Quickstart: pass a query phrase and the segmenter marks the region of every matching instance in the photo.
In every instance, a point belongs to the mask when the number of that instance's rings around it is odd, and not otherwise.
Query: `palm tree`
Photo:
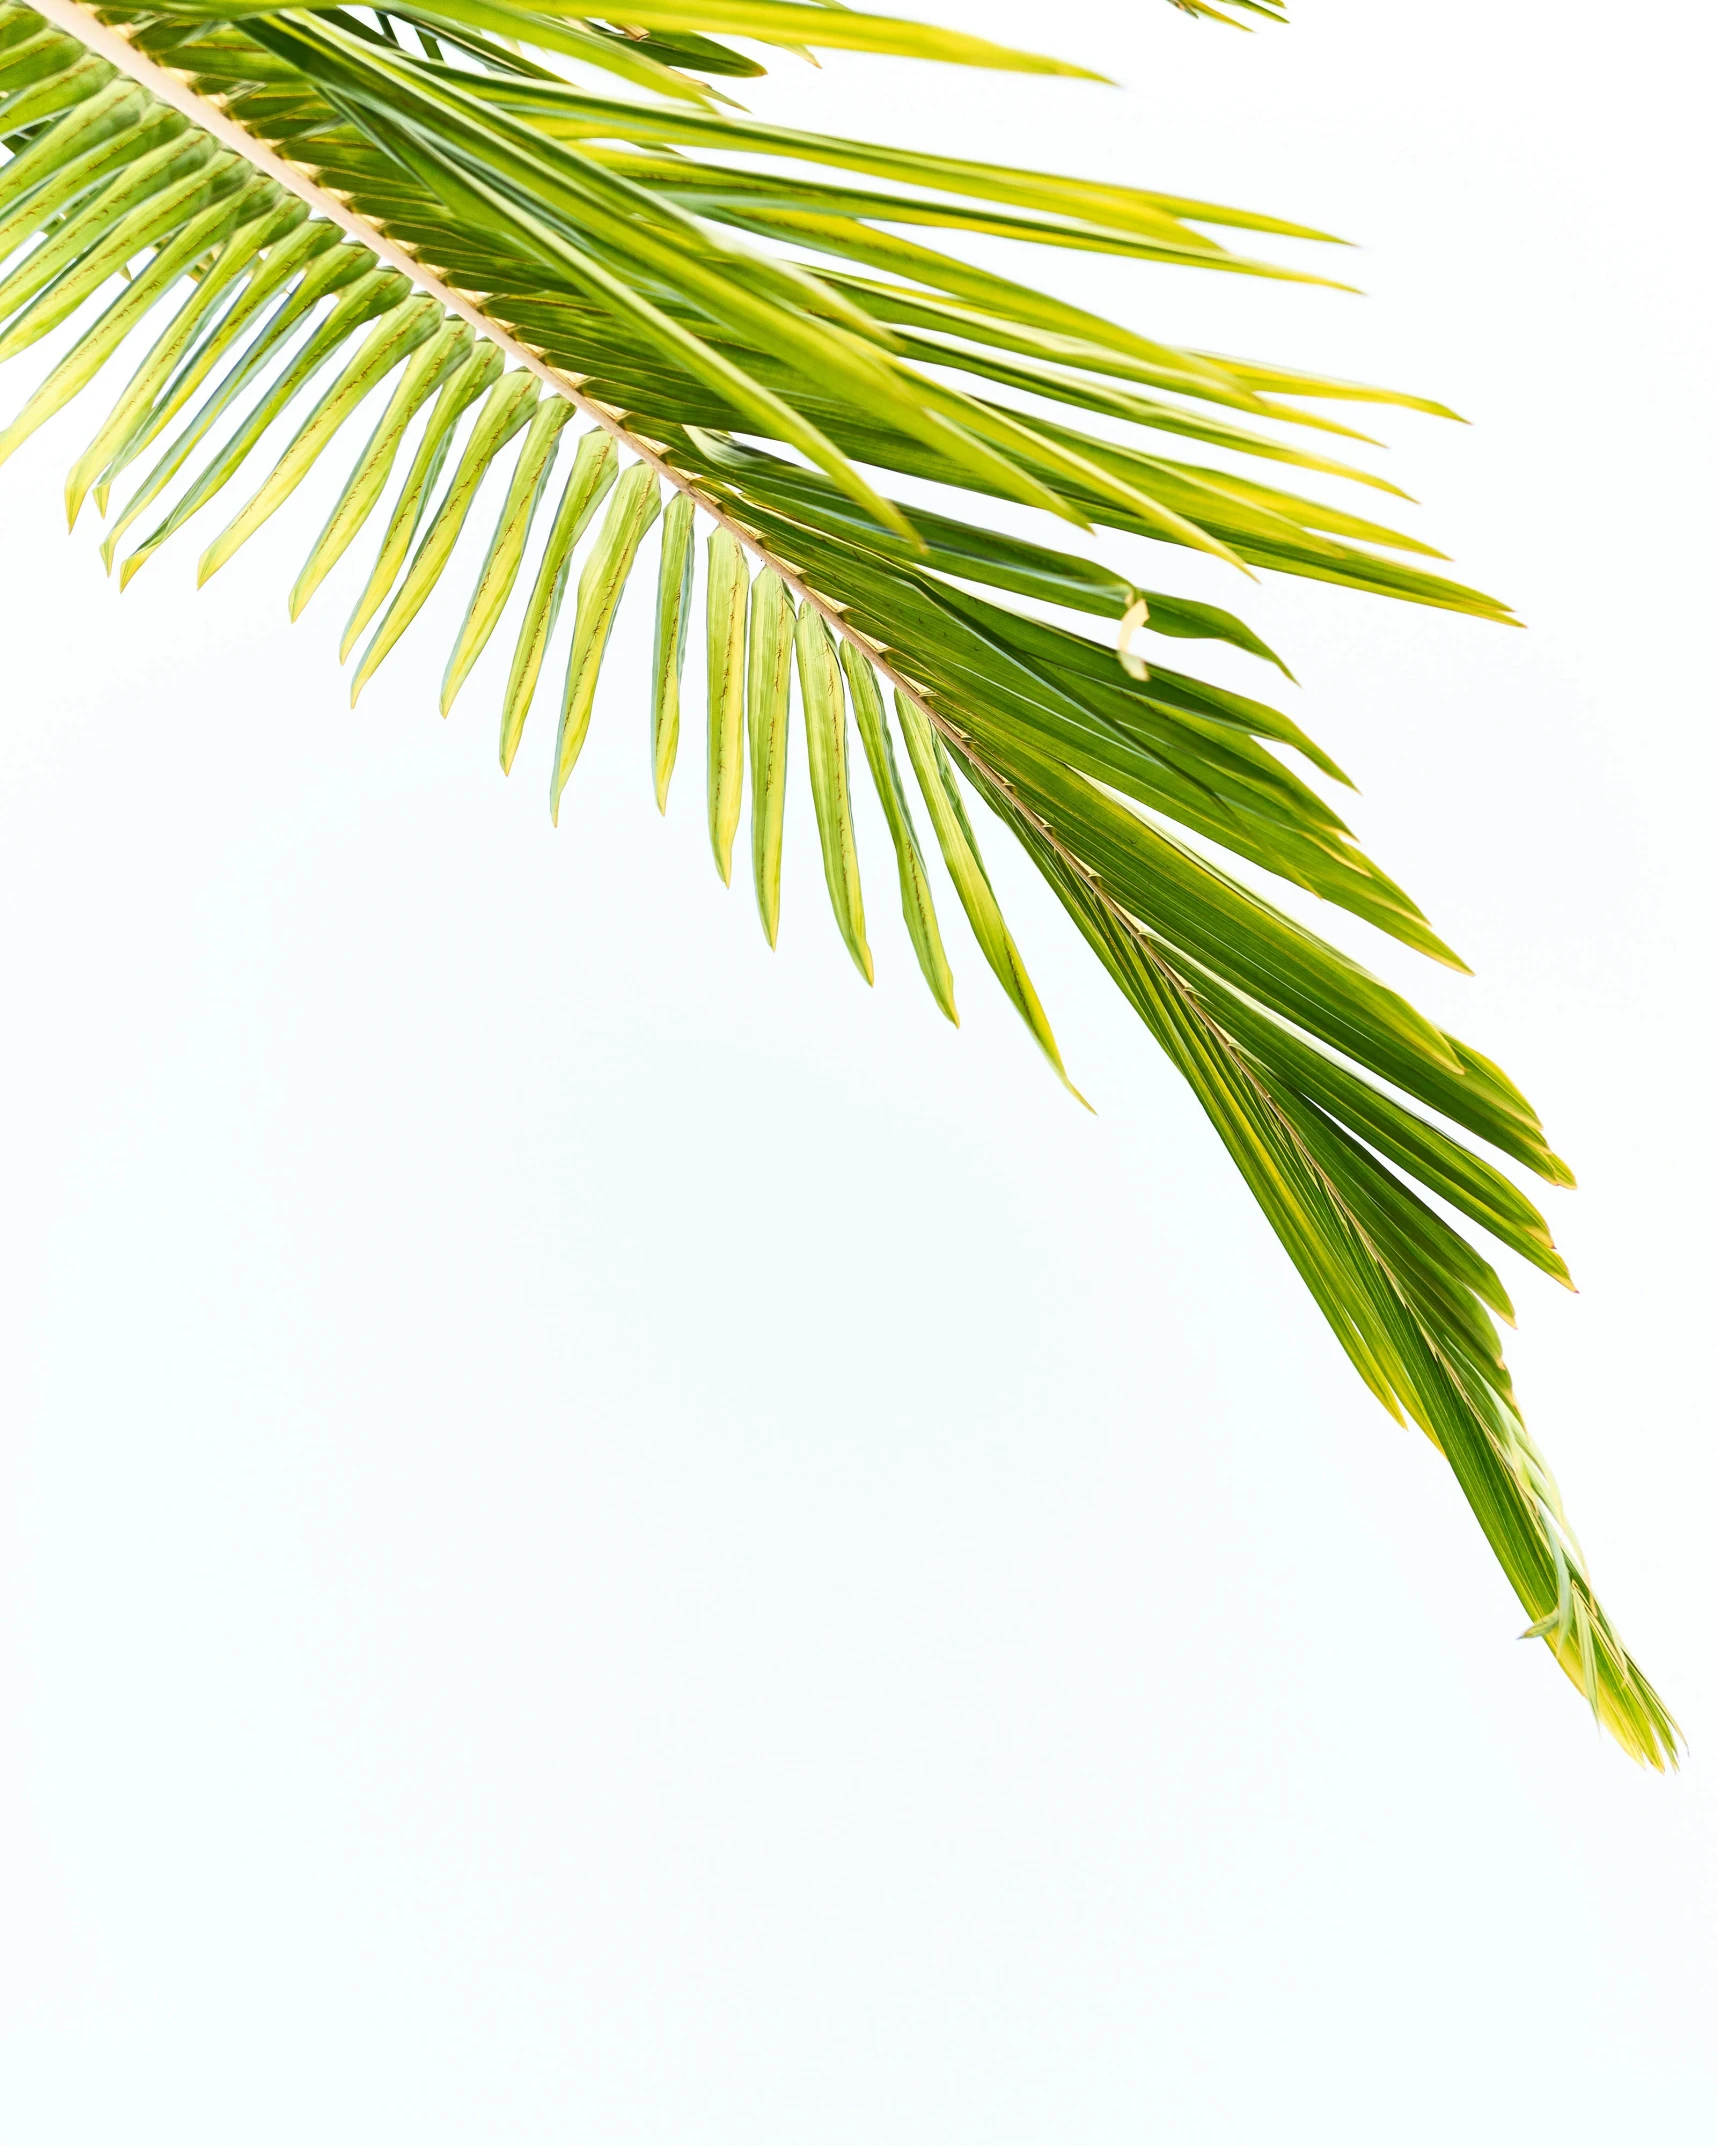
[[[727,882],[749,783],[751,866],[764,933],[775,941],[794,674],[828,898],[855,966],[872,977],[852,812],[848,706],[891,839],[904,918],[928,989],[951,1021],[955,991],[900,749],[944,869],[987,962],[1058,1076],[1068,1074],[981,857],[968,792],[1018,839],[1128,1003],[1192,1088],[1361,1378],[1441,1450],[1538,1635],[1626,1751],[1661,1768],[1679,1732],[1600,1608],[1550,1474],[1523,1424],[1492,1319],[1510,1305],[1494,1266],[1450,1221],[1457,1214],[1559,1281],[1568,1273],[1534,1204],[1461,1134],[1556,1185],[1573,1180],[1508,1077],[1218,861],[1279,876],[1445,964],[1462,964],[1285,753],[1336,786],[1348,777],[1285,713],[1158,661],[1160,641],[1215,641],[1287,668],[1236,615],[1126,580],[1091,556],[985,527],[985,499],[1263,569],[1498,621],[1507,607],[1432,570],[1426,544],[1242,471],[1264,461],[1394,490],[1321,446],[1359,437],[1328,405],[1388,404],[1448,415],[1422,399],[1167,345],[942,251],[938,230],[1262,277],[1322,281],[1230,250],[1213,231],[1317,241],[1323,234],[1234,208],[759,123],[722,88],[764,69],[722,38],[1046,73],[1084,71],[949,31],[815,0],[628,0],[622,23],[539,0],[426,0],[365,10],[189,0],[143,9],[0,0],[0,358],[81,326],[0,439],[1,460],[127,349],[138,363],[66,480],[69,520],[93,497],[123,584],[237,478],[256,488],[200,556],[205,581],[277,510],[366,405],[371,427],[289,597],[296,618],[367,526],[381,531],[343,634],[356,696],[437,589],[491,467],[507,464],[504,493],[441,687],[444,715],[517,594],[498,754],[512,768],[583,537],[548,790],[553,815],[582,749],[617,603],[659,520],[651,729],[655,796],[665,810],[678,749],[700,527],[706,530],[707,815],[717,869]],[[915,479],[967,495],[971,521],[923,505]]]

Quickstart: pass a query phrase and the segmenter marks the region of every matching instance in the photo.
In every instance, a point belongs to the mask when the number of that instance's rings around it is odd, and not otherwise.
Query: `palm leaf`
[[[1515,1397],[1492,1319],[1512,1316],[1501,1277],[1450,1216],[1566,1281],[1547,1224],[1502,1162],[1570,1184],[1532,1108],[1496,1066],[1270,901],[1245,871],[1308,891],[1440,961],[1460,964],[1405,891],[1365,854],[1322,786],[1347,778],[1286,712],[1160,662],[1159,643],[1212,640],[1286,670],[1233,612],[1130,582],[1064,533],[1109,531],[1494,621],[1510,616],[1409,533],[1289,488],[1295,473],[1396,489],[1311,442],[1365,437],[1328,413],[1338,403],[1444,411],[1422,398],[1169,345],[943,249],[966,235],[1251,276],[1326,280],[1233,250],[1223,236],[1323,238],[1277,217],[1132,188],[796,131],[747,118],[716,85],[762,71],[724,38],[1064,74],[1083,71],[894,16],[781,0],[651,0],[617,26],[554,0],[445,0],[368,12],[192,0],[144,10],[0,0],[0,357],[73,335],[0,439],[0,460],[130,352],[132,369],[67,480],[70,519],[93,496],[123,581],[226,493],[226,519],[201,552],[206,580],[352,435],[362,439],[289,600],[296,617],[359,544],[343,657],[364,641],[352,692],[431,614],[465,526],[489,529],[477,584],[453,611],[444,714],[497,634],[510,646],[499,754],[512,767],[571,590],[550,809],[576,771],[617,609],[638,561],[657,561],[649,764],[666,809],[704,527],[709,833],[724,882],[750,785],[752,875],[766,936],[777,934],[794,682],[830,910],[859,973],[872,976],[852,787],[860,765],[879,799],[913,951],[938,1007],[955,1019],[954,980],[904,768],[978,949],[1063,1080],[1061,1052],[982,859],[969,796],[1017,837],[1129,1004],[1192,1088],[1362,1379],[1444,1454],[1530,1622],[1625,1750],[1657,1766],[1675,1758],[1677,1729],[1609,1624]],[[969,519],[892,497],[896,479],[933,481],[967,496]],[[1055,540],[986,527],[986,498],[1054,518]],[[1192,15],[1275,18],[1266,0],[1177,0]]]

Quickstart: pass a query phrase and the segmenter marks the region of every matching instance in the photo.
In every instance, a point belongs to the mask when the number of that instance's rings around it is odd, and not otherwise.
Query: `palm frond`
[[[1128,1002],[1191,1086],[1363,1380],[1443,1452],[1531,1623],[1621,1745],[1655,1766],[1675,1758],[1677,1729],[1611,1628],[1518,1407],[1492,1319],[1511,1312],[1499,1274],[1448,1217],[1460,1215],[1544,1273],[1568,1278],[1544,1220],[1513,1178],[1460,1135],[1557,1185],[1572,1182],[1529,1104],[1497,1068],[1218,861],[1311,892],[1440,962],[1460,963],[1405,891],[1366,855],[1320,785],[1348,779],[1287,713],[1158,661],[1158,643],[1207,640],[1287,668],[1227,609],[1135,585],[1090,554],[925,507],[921,481],[1098,530],[1501,622],[1507,607],[1449,577],[1426,544],[1371,517],[1263,480],[1257,467],[1395,488],[1308,441],[1365,440],[1329,404],[1442,410],[1424,399],[1165,344],[926,241],[950,233],[1223,273],[1325,280],[1232,250],[1221,234],[1323,239],[1282,219],[1130,188],[795,131],[746,117],[724,91],[762,66],[723,40],[1081,73],[920,23],[789,0],[671,0],[628,7],[625,28],[535,0],[456,0],[364,11],[187,0],[146,10],[0,0],[0,358],[64,329],[73,337],[0,439],[1,460],[128,352],[134,368],[67,479],[69,518],[94,499],[123,583],[219,501],[199,575],[221,569],[358,426],[363,439],[289,599],[296,618],[371,532],[343,639],[357,693],[438,597],[466,525],[494,513],[477,583],[456,618],[440,701],[445,714],[510,616],[498,756],[511,769],[558,633],[566,650],[550,769],[551,814],[577,769],[618,604],[641,559],[657,566],[649,762],[664,810],[676,764],[703,522],[708,831],[725,882],[749,792],[751,876],[766,938],[777,937],[788,757],[803,746],[831,913],[860,975],[873,976],[851,786],[861,764],[882,807],[908,936],[938,1008],[958,1018],[928,855],[933,847],[987,964],[1063,1081],[1061,1052],[982,859],[968,792],[1016,835]]]

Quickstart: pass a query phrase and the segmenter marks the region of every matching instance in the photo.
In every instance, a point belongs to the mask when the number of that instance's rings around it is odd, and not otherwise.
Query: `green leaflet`
[[[789,721],[790,673],[795,630],[794,601],[778,573],[766,567],[751,584],[746,704],[750,757],[753,873],[760,918],[770,948],[777,943]]]
[[[483,341],[443,383],[391,513],[374,566],[348,620],[339,650],[343,662],[375,613],[387,599],[403,565],[450,447],[456,426],[469,407],[501,377],[502,354],[491,344]]]
[[[1210,204],[1174,202],[1169,197],[1107,183],[935,155],[889,145],[825,136],[745,117],[628,105],[583,93],[556,80],[497,76],[479,81],[476,91],[490,102],[536,117],[546,132],[564,138],[596,137],[769,156],[881,177],[981,201],[1005,202],[1057,216],[1101,221],[1119,229],[1166,236],[1182,226],[1182,212],[1196,212],[1197,221],[1308,239],[1326,236],[1305,227]]]
[[[748,573],[741,544],[726,528],[718,527],[709,538],[706,601],[708,743],[708,815],[712,847],[723,884],[730,884],[732,851],[742,803],[744,735],[744,695]]]
[[[805,722],[807,755],[827,888],[838,927],[857,968],[868,984],[874,981],[873,963],[865,934],[863,903],[853,826],[847,764],[846,702],[840,666],[827,628],[820,613],[808,603],[801,608],[795,627],[795,645]]]
[[[589,432],[580,437],[572,469],[547,540],[517,643],[503,702],[499,759],[504,772],[510,772],[565,589],[572,551],[596,509],[616,481],[618,459],[613,439],[604,432]]]
[[[0,315],[16,315],[0,340],[0,363],[50,333],[134,255],[172,233],[186,205],[206,199],[212,186],[235,179],[235,159],[225,153],[211,153],[195,143],[171,143],[162,153],[176,168],[169,184],[142,190],[117,179],[113,184],[129,203],[141,191],[145,196],[125,213],[90,212],[29,256],[0,287]]]
[[[0,133],[13,134],[50,118],[98,91],[110,77],[106,64],[85,55],[58,72],[17,89],[0,104]]]
[[[447,492],[437,510],[400,587],[354,674],[350,698],[354,707],[362,689],[414,619],[438,581],[451,556],[478,489],[500,448],[529,421],[537,398],[537,382],[532,374],[519,371],[496,380],[479,414]]]
[[[693,502],[688,494],[677,491],[668,503],[663,520],[653,672],[651,760],[654,791],[659,811],[665,813],[669,786],[677,752],[680,727],[681,682],[690,624],[695,555]]]
[[[903,916],[923,975],[939,1007],[954,1026],[959,1025],[951,971],[943,946],[927,874],[896,764],[891,734],[875,672],[849,641],[842,640],[839,652],[866,757],[896,852]]]
[[[12,315],[85,255],[113,228],[188,172],[206,165],[214,156],[214,145],[181,121],[168,124],[152,116],[139,127],[100,142],[64,168],[48,184],[27,194],[6,220],[4,235],[8,254],[27,236],[43,233],[43,243],[0,276],[0,318]]]
[[[499,37],[531,42],[541,49],[558,52],[628,80],[659,95],[703,103],[712,101],[710,92],[640,50],[630,39],[604,34],[573,18],[545,19],[495,0],[437,0],[437,5],[419,19],[456,32],[473,29]]]
[[[654,468],[642,462],[630,465],[620,477],[602,527],[580,574],[578,603],[551,776],[550,793],[551,819],[558,825],[560,799],[588,731],[600,669],[619,600],[643,538],[660,513],[659,482]]]
[[[254,220],[240,224],[226,240],[218,257],[207,266],[165,332],[159,337],[90,444],[66,478],[65,494],[68,528],[74,528],[89,490],[109,467],[125,442],[142,427],[163,389],[233,281],[250,274],[259,250],[274,246],[302,223],[307,213],[304,203],[288,200]]]
[[[443,321],[431,339],[414,353],[332,510],[289,596],[289,616],[295,621],[327,575],[343,555],[380,499],[407,428],[422,406],[469,358],[473,332],[463,321]]]
[[[259,529],[300,483],[352,413],[379,382],[437,330],[440,309],[422,296],[407,300],[380,320],[305,422],[263,486],[204,553],[199,564],[198,581],[201,586]]]
[[[767,219],[810,216],[924,225],[1087,250],[1122,252],[1136,258],[1182,260],[1223,255],[1217,242],[1166,215],[1152,238],[1110,225],[1101,214],[1074,218],[1022,214],[966,202],[926,199],[923,195],[855,188],[797,174],[734,169],[677,153],[670,157],[586,144],[586,153],[670,194],[677,201],[702,213],[730,218],[744,229],[751,214]]]
[[[376,270],[356,276],[301,350],[178,502],[166,519],[128,555],[121,569],[121,588],[125,588],[161,546],[237,474],[274,419],[342,346],[348,333],[401,299],[404,281],[392,270]],[[187,432],[187,439],[169,452],[122,516],[108,542],[114,542],[145,499],[153,495],[189,451],[189,439],[205,430],[214,413],[205,411]],[[220,394],[210,401],[223,403],[229,398]]]
[[[894,707],[945,863],[984,957],[1063,1083],[1083,1103],[1067,1075],[1052,1030],[997,903],[939,738],[913,703],[897,691]]]
[[[241,330],[297,275],[299,279],[263,322],[244,353],[131,498],[102,543],[102,558],[109,571],[118,545],[125,532],[165,488],[211,428],[284,346],[319,298],[358,280],[364,269],[361,255],[338,244],[338,233],[317,222],[308,222],[271,248],[258,268],[255,264],[229,306],[201,329],[190,351],[164,390],[139,412],[101,472],[93,490],[98,511],[105,513],[110,492],[119,475],[163,432],[232,349]]]
[[[266,180],[255,180],[239,194],[231,194],[201,211],[171,243],[163,246],[148,267],[129,284],[44,381],[0,439],[0,463],[39,427],[83,390],[163,293],[251,210],[271,209],[277,190]]]
[[[1265,659],[1288,675],[1281,659],[1233,614],[1214,606],[1191,602],[1157,591],[1143,591],[1098,563],[913,506],[906,511],[916,543],[904,543],[891,531],[870,523],[817,473],[796,468],[776,458],[722,443],[718,459],[752,497],[764,498],[788,511],[811,511],[824,527],[832,523],[889,557],[1084,612],[1120,619],[1137,600],[1148,602],[1150,630],[1174,637],[1221,640]],[[1273,726],[1268,733],[1298,745],[1323,770],[1345,781],[1331,761],[1274,711],[1267,711]]]
[[[15,40],[0,61],[0,92],[6,93],[7,105],[0,109],[12,126],[29,124],[12,118],[10,101],[21,88],[49,79],[62,78],[69,69],[80,68],[95,75],[96,80],[106,80],[111,71],[58,32],[39,21],[32,35],[28,33]]]
[[[135,158],[140,126],[150,135],[183,136],[186,124],[175,115],[156,115],[141,91],[122,80],[115,80],[66,117],[44,131],[0,170],[0,260],[6,259],[28,237],[44,229],[49,220],[100,180],[128,165]]]
[[[1088,70],[916,22],[885,16],[795,4],[793,0],[664,0],[638,0],[628,15],[642,27],[736,35],[797,47],[815,46],[912,57],[991,68],[1101,80]]]
[[[494,629],[516,582],[530,530],[558,453],[560,432],[575,413],[571,404],[552,396],[540,402],[521,450],[491,544],[444,676],[440,706],[444,717]]]

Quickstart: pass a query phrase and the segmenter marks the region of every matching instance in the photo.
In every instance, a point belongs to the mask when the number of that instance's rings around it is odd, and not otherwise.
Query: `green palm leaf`
[[[364,642],[352,692],[429,616],[467,523],[489,531],[478,581],[452,610],[443,714],[494,637],[510,647],[499,756],[511,768],[571,591],[550,811],[577,769],[617,608],[638,562],[655,562],[650,778],[666,809],[702,549],[710,840],[724,882],[750,787],[752,877],[767,938],[778,931],[789,756],[804,750],[831,913],[858,970],[872,976],[853,782],[876,791],[913,951],[938,1007],[957,1018],[930,847],[991,970],[1064,1081],[1061,1053],[982,859],[968,794],[1014,833],[1149,1033],[1186,1078],[1362,1379],[1444,1454],[1530,1621],[1620,1744],[1654,1766],[1675,1758],[1677,1729],[1607,1620],[1513,1391],[1492,1319],[1512,1316],[1500,1275],[1449,1217],[1460,1216],[1545,1273],[1568,1279],[1542,1216],[1498,1159],[1570,1184],[1533,1110],[1500,1070],[1236,875],[1275,875],[1442,962],[1460,964],[1405,891],[1365,854],[1322,787],[1347,778],[1284,711],[1159,661],[1163,643],[1213,640],[1286,670],[1229,610],[1130,583],[1065,534],[1112,532],[1495,621],[1507,607],[1451,578],[1422,540],[1282,486],[1298,471],[1396,489],[1326,450],[1365,435],[1328,414],[1334,403],[1441,410],[1425,399],[1168,345],[943,249],[963,235],[1253,276],[1325,281],[1231,249],[1224,236],[1323,238],[1271,216],[1136,189],[791,130],[748,118],[718,86],[762,71],[723,38],[1062,74],[1085,72],[895,16],[776,0],[639,0],[622,29],[558,0],[452,0],[366,12],[195,0],[142,10],[0,0],[0,358],[64,329],[74,337],[0,438],[0,460],[129,352],[132,368],[67,480],[70,519],[93,497],[123,582],[241,479],[200,565],[211,576],[351,434],[362,439],[289,600],[295,618],[361,542],[342,657]],[[969,519],[892,496],[898,478],[963,492]],[[1051,517],[1040,537],[987,528],[986,498]],[[1176,0],[1190,15],[1276,18],[1266,0]]]

